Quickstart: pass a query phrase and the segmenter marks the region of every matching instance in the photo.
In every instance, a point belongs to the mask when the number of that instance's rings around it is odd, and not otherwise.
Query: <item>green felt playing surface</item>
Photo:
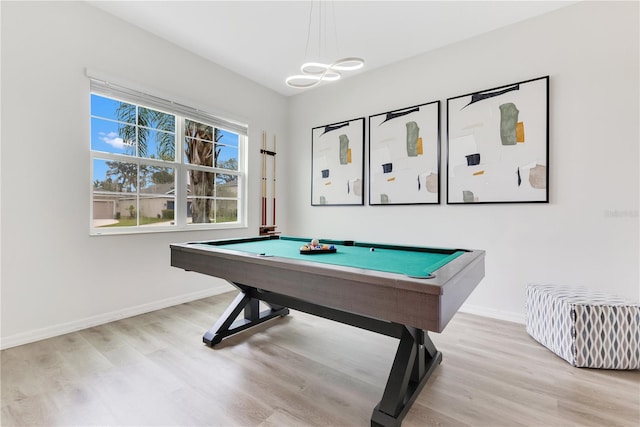
[[[363,243],[357,242],[352,246],[345,245],[341,242],[321,239],[320,243],[333,244],[338,252],[310,255],[300,254],[300,247],[306,243],[309,243],[311,239],[280,236],[280,239],[273,239],[233,243],[213,244],[219,248],[298,260],[402,274],[414,277],[426,277],[459,256],[464,253],[463,251],[433,250],[417,247],[398,247],[391,245],[383,245],[372,243]],[[369,250],[373,247],[374,251]]]

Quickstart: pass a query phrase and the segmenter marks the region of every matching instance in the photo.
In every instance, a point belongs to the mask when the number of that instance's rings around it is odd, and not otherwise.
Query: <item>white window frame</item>
[[[246,154],[248,143],[248,129],[246,125],[218,117],[190,107],[90,77],[91,84],[90,93],[109,98],[164,112],[175,116],[175,158],[173,162],[90,149],[90,207],[89,211],[90,234],[95,236],[104,235],[204,230],[247,228],[247,169]],[[161,226],[143,225],[116,227],[95,227],[93,218],[94,202],[93,173],[95,159],[141,164],[175,169],[175,185],[174,224]],[[187,195],[188,172],[191,168],[208,172],[229,174],[238,176],[238,193],[236,198],[217,197],[214,193],[213,200],[237,200],[237,221],[217,223],[187,223]],[[194,165],[185,162],[184,126],[186,120],[193,120],[238,135],[238,171],[213,167]],[[139,202],[141,185],[137,185],[138,191],[135,195]],[[139,208],[135,214],[140,215]]]

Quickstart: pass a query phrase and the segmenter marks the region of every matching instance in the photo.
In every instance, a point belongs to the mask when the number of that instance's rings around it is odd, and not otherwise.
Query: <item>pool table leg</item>
[[[259,299],[251,297],[248,290],[234,284],[234,286],[239,287],[240,292],[216,322],[203,336],[203,342],[209,346],[212,347],[221,342],[223,338],[230,336],[262,323],[271,319],[289,314],[289,308],[267,303],[269,309],[259,312]],[[243,309],[244,313],[243,318],[235,320]]]
[[[371,426],[399,427],[414,401],[428,380],[430,376],[442,359],[442,354],[437,350],[425,331],[411,327],[405,326],[402,334],[388,380],[381,401],[374,409],[371,420]]]

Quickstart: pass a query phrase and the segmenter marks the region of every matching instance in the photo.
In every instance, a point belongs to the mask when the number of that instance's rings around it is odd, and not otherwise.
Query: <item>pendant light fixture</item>
[[[314,1],[311,1],[307,39],[305,50],[304,62],[300,69],[302,73],[288,77],[285,81],[288,86],[296,88],[310,88],[324,81],[330,82],[340,79],[342,72],[358,70],[364,66],[364,60],[357,57],[346,57],[330,62],[321,62],[328,54],[328,40],[327,29],[328,25],[327,10],[327,4],[331,7],[336,56],[338,49],[338,41],[334,6],[332,1],[325,1],[319,0],[317,10],[317,40],[318,44],[317,61],[307,61],[312,35],[312,23],[314,20]]]

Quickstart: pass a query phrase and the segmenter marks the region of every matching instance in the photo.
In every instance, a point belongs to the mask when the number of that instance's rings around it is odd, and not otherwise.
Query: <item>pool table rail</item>
[[[171,244],[171,265],[177,267],[274,292],[326,306],[371,317],[379,318],[430,331],[441,332],[484,275],[484,251],[470,250],[437,270],[434,278],[428,279],[415,278],[401,274],[328,264],[255,254],[197,242]]]

